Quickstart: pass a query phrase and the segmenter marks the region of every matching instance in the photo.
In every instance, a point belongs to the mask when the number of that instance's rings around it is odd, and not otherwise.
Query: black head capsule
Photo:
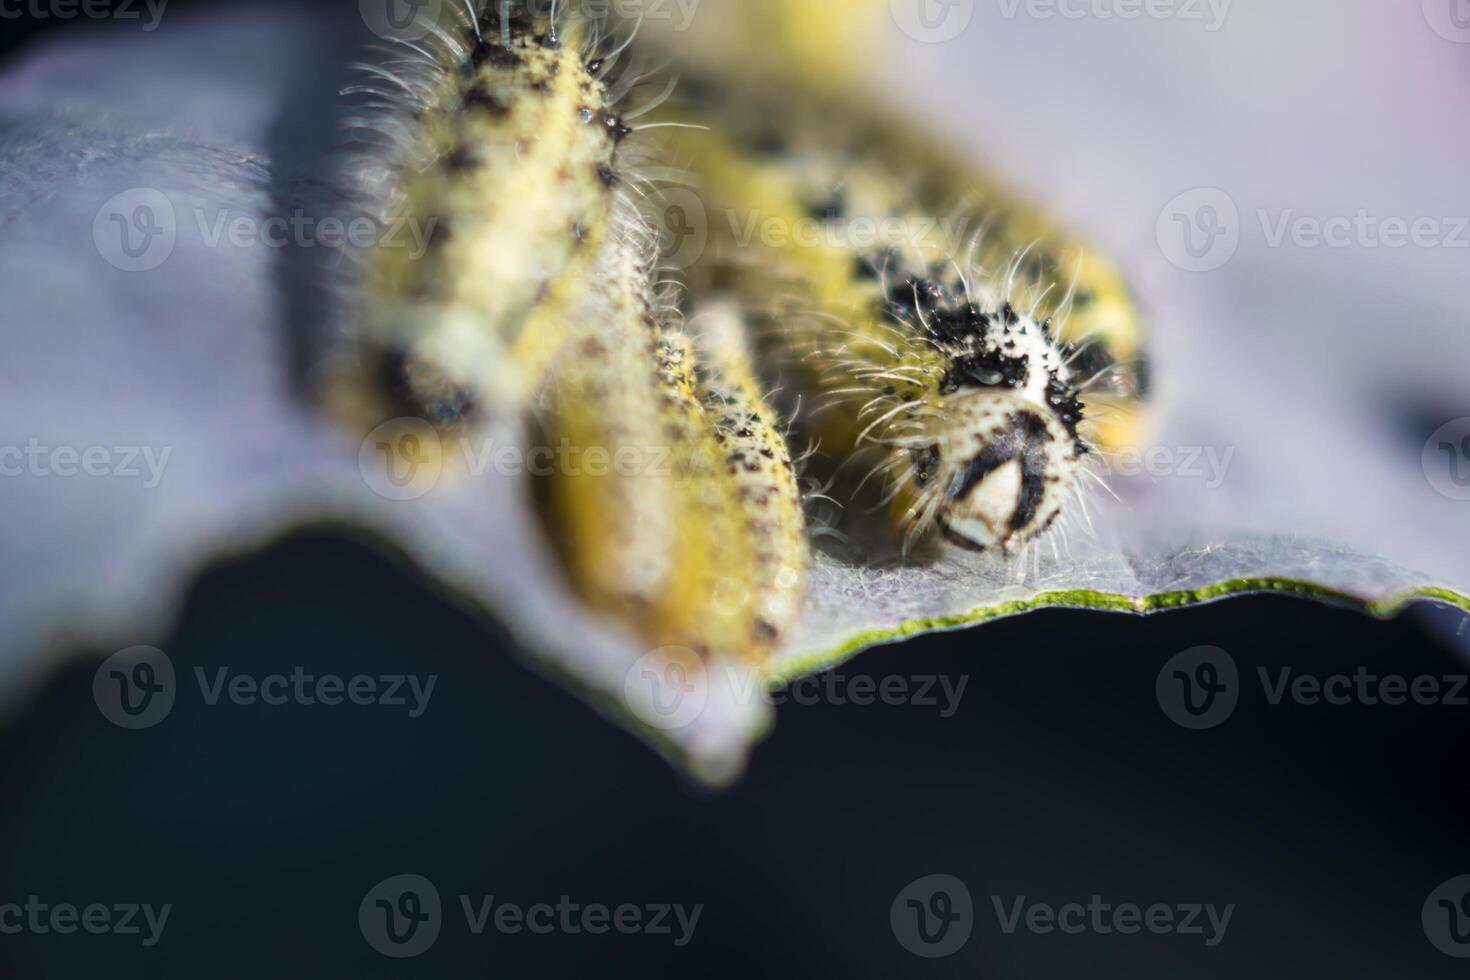
[[[1078,474],[1078,462],[1070,436],[1052,414],[1018,405],[1007,396],[980,394],[963,399],[970,403],[957,408],[957,421],[967,422],[969,428],[940,440],[935,486],[940,494],[934,513],[934,520],[947,541],[972,550],[1000,549],[1009,552],[1040,535],[1056,517]]]
[[[1079,478],[1083,448],[1076,431],[1084,413],[1059,350],[1038,324],[1004,306],[997,317],[970,317],[975,328],[983,321],[994,329],[970,335],[982,338],[976,347],[951,355],[950,366],[938,385],[944,407],[915,462],[926,478],[915,483],[939,532],[950,543],[972,550],[1000,549],[1009,552],[1040,536],[1054,521]]]

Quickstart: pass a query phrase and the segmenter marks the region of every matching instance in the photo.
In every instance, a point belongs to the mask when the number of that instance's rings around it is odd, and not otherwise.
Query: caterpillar
[[[606,458],[635,460],[633,469],[554,473],[545,492],[548,529],[578,589],[590,603],[616,616],[653,647],[681,646],[705,657],[730,657],[757,662],[769,654],[800,610],[806,572],[807,541],[801,500],[785,440],[757,384],[739,324],[727,310],[703,315],[704,331],[695,339],[667,303],[653,299],[652,236],[629,207],[620,209],[617,237],[605,244],[597,269],[580,293],[571,352],[553,372],[542,407],[541,428],[547,436],[584,452],[601,447]]]
[[[373,69],[379,80],[400,86],[416,109],[411,126],[400,114],[382,123],[399,155],[373,172],[390,215],[438,225],[422,258],[379,247],[368,255],[360,299],[364,364],[351,391],[447,427],[472,423],[477,412],[530,412],[545,437],[577,450],[584,465],[557,467],[538,494],[548,535],[577,593],[653,647],[684,646],[707,658],[733,656],[758,663],[774,651],[802,609],[811,545],[794,460],[769,381],[790,382],[795,433],[843,464],[867,457],[905,551],[933,535],[965,548],[1013,552],[1041,537],[1078,487],[1088,454],[1129,432],[1131,418],[1100,426],[1102,397],[1129,413],[1144,393],[1136,315],[1116,268],[932,144],[864,107],[840,114],[796,94],[779,99],[728,78],[695,78],[678,110],[660,110],[673,85],[638,111],[621,115],[618,106],[647,76],[612,69],[633,38],[611,44],[603,21],[529,0],[466,0],[468,15],[454,32],[433,24],[434,51],[416,46],[410,67]],[[659,243],[638,198],[656,203],[649,159],[680,163],[701,197],[711,244],[691,269],[682,306],[659,286]],[[808,221],[825,233],[812,240],[752,241],[744,217],[794,228]],[[811,7],[760,0],[789,30],[792,50],[813,21]],[[647,114],[665,136],[632,150],[633,117]],[[985,209],[972,213],[957,201],[975,190]],[[369,84],[357,93],[383,99],[387,90]]]
[[[793,465],[736,328],[726,326],[694,338],[654,288],[656,247],[636,201],[650,184],[639,172],[633,118],[657,107],[662,95],[624,117],[615,108],[647,77],[635,69],[609,74],[631,37],[613,45],[603,19],[535,0],[472,1],[452,31],[436,25],[407,62],[368,68],[377,81],[401,87],[415,113],[409,129],[398,98],[377,105],[389,115],[370,119],[392,138],[397,157],[385,165],[374,149],[368,179],[381,187],[391,221],[417,220],[436,229],[424,256],[378,246],[365,258],[359,300],[362,361],[345,371],[336,391],[351,417],[426,416],[442,429],[476,425],[479,412],[530,413],[546,438],[568,448],[560,468],[543,480],[541,509],[570,581],[585,601],[624,623],[645,643],[759,662],[798,614],[805,585],[806,535]],[[348,92],[385,100],[390,91],[371,82]]]
[[[906,127],[862,107],[840,109],[784,91],[778,99],[727,79],[704,81],[694,78],[679,114],[707,125],[666,135],[663,152],[686,162],[696,176],[710,243],[690,273],[694,294],[735,295],[762,324],[763,349],[791,386],[810,395],[797,424],[830,458],[850,463],[868,456],[873,465],[860,486],[876,478],[905,552],[933,534],[965,549],[1015,552],[1047,531],[1079,486],[1086,456],[1135,437],[1147,377],[1140,358],[1138,317],[1117,269],[1095,252],[1055,229],[1049,220]],[[960,220],[966,196],[980,197],[985,209],[972,219]]]
[[[627,223],[618,239],[608,243],[572,307],[571,336],[565,354],[552,369],[537,412],[548,445],[554,440],[582,450],[601,449],[614,463],[598,472],[555,472],[546,486],[548,528],[575,586],[589,603],[634,622],[657,605],[674,569],[675,527],[667,518],[675,510],[676,477],[685,463],[672,460],[673,449],[662,436],[664,407],[658,398],[657,338],[652,327],[656,313],[650,269],[636,240],[637,224]]]
[[[464,0],[464,8],[445,3],[448,23],[423,23],[421,41],[396,38],[395,59],[361,67],[369,79],[344,91],[347,96],[367,99],[350,121],[355,137],[371,145],[355,167],[366,194],[375,199],[384,228],[413,223],[428,245],[421,255],[382,239],[364,254],[357,308],[358,359],[345,374],[346,403],[376,402],[378,414],[424,414],[449,427],[476,410],[512,415],[536,392],[563,342],[569,307],[606,232],[609,212],[632,130],[617,112],[618,103],[639,79],[623,76],[616,67],[623,48],[608,20],[539,0]]]

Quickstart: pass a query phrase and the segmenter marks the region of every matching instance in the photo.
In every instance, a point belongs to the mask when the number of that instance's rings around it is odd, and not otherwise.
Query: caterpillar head
[[[961,335],[950,333],[946,373],[939,382],[936,410],[918,447],[911,450],[918,493],[901,518],[911,526],[932,525],[948,542],[974,551],[995,548],[1010,552],[1041,535],[1055,521],[1078,479],[1085,448],[1076,431],[1083,412],[1062,354],[1046,328],[1004,306],[999,313],[984,314],[971,304],[961,312],[970,325]]]
[[[1009,552],[1042,534],[1057,516],[1076,481],[1080,463],[1072,436],[1053,412],[1008,396],[977,394],[959,399],[950,411],[954,425],[928,451],[932,469],[932,519],[945,540],[974,551],[997,547]]]

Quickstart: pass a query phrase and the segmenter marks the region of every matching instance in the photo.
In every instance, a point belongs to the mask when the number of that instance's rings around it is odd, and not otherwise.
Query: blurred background
[[[1247,599],[1145,619],[1050,611],[873,651],[781,699],[775,729],[736,788],[716,795],[688,783],[653,752],[508,654],[493,627],[434,594],[391,556],[344,537],[304,532],[204,573],[163,649],[187,682],[165,718],[131,731],[100,712],[93,685],[102,650],[80,650],[0,732],[0,974],[17,977],[520,976],[634,973],[1005,977],[1462,976],[1470,945],[1469,872],[1462,748],[1470,727],[1463,614],[1424,606],[1391,623],[1284,597]],[[1261,2],[1164,4],[1171,16],[1121,15],[1143,4],[895,1],[892,84],[938,123],[964,108],[961,136],[1026,187],[1047,193],[1129,263],[1159,323],[1192,324],[1238,315],[1218,348],[1157,338],[1175,365],[1229,356],[1259,374],[1225,373],[1177,402],[1200,418],[1254,384],[1342,411],[1310,420],[1276,415],[1298,448],[1326,429],[1338,441],[1274,461],[1306,485],[1376,483],[1355,455],[1393,459],[1426,496],[1406,520],[1362,520],[1408,507],[1301,491],[1267,501],[1281,520],[1364,525],[1366,543],[1391,542],[1439,569],[1462,568],[1465,504],[1425,488],[1417,457],[1430,433],[1467,412],[1462,252],[1454,248],[1280,248],[1264,239],[1285,211],[1324,222],[1338,215],[1435,216],[1444,236],[1470,207],[1459,171],[1470,9],[1381,3],[1351,18],[1316,0],[1268,11]],[[239,673],[434,677],[435,687],[420,717],[384,706],[208,703],[192,677]],[[699,908],[693,928],[603,934],[475,929],[466,910],[498,904]],[[413,958],[389,958],[359,912],[397,875],[421,875],[439,896],[438,931]],[[68,33],[143,31],[153,13],[64,16],[57,0],[0,1],[4,64]],[[1104,903],[1230,910],[1224,929],[1197,915],[1199,933],[1047,929],[1045,910]],[[1434,680],[1438,703],[1390,705],[1356,694],[1339,706],[1289,693],[1271,703],[1285,667],[1291,679],[1363,674]],[[155,937],[139,912],[139,934],[54,930],[51,906],[169,908]],[[1175,699],[1175,657],[1205,645],[1215,673],[1183,672],[1234,690],[1197,716]],[[170,0],[152,27],[158,33],[256,5]],[[322,72],[331,75],[361,37],[323,35]],[[1245,216],[1234,248],[1209,225],[1228,206]],[[950,925],[926,931],[910,901]],[[354,24],[353,3],[316,3]],[[904,695],[863,704],[886,681]],[[1008,927],[1016,905],[1038,915]],[[968,36],[967,58],[942,47]]]
[[[190,676],[167,718],[147,730],[125,731],[104,718],[93,699],[94,658],[64,670],[0,738],[1,902],[142,903],[173,906],[156,946],[139,936],[0,934],[0,957],[12,977],[460,977],[577,975],[1119,977],[1463,976],[1464,964],[1437,951],[1420,922],[1430,891],[1470,869],[1462,756],[1470,707],[1269,704],[1257,670],[1323,677],[1362,666],[1381,675],[1464,675],[1470,666],[1433,638],[1434,615],[1389,624],[1291,599],[1249,599],[1146,619],[1052,611],[866,653],[836,675],[903,682],[913,703],[856,703],[858,686],[793,693],[740,785],[715,795],[687,783],[645,746],[511,658],[481,624],[429,594],[392,563],[358,545],[308,535],[209,573],[191,593],[183,621],[164,647],[179,671],[278,673],[436,675],[439,683],[420,718],[392,708],[207,704]],[[703,905],[689,943],[675,947],[677,935],[472,933],[460,897],[514,904]],[[993,903],[1087,904],[1095,894],[1110,903],[1235,906],[1222,942],[1204,935],[1005,933]],[[1244,681],[1239,705],[1222,725],[1198,732],[1173,723],[1156,700],[1156,678],[1173,655],[1204,643],[1229,651]],[[409,873],[430,880],[444,903],[438,940],[412,960],[381,957],[359,929],[359,904],[381,881]],[[958,877],[972,896],[972,932],[963,947],[941,960],[913,955],[890,923],[891,905],[911,883],[936,873]]]

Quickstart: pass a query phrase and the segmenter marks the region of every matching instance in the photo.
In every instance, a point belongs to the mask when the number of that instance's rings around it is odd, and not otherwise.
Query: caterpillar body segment
[[[685,99],[677,108],[679,118],[707,128],[671,130],[664,134],[661,154],[684,163],[706,188],[711,237],[725,246],[708,254],[718,262],[771,259],[759,232],[780,221],[759,195],[779,180],[788,206],[794,198],[800,220],[820,219],[839,226],[864,221],[845,240],[850,250],[862,249],[882,233],[884,219],[904,224],[897,237],[962,266],[971,282],[986,281],[1039,322],[1050,320],[1058,343],[1087,349],[1084,378],[1099,376],[1088,392],[1139,405],[1149,393],[1142,321],[1121,271],[1108,256],[1060,227],[1045,211],[1015,196],[993,175],[942,143],[872,106],[769,89],[753,83],[684,74]],[[847,200],[856,180],[893,206],[881,211],[882,200]]]
[[[422,250],[382,240],[366,254],[358,311],[369,376],[392,375],[428,415],[458,418],[468,407],[505,415],[521,409],[540,384],[564,340],[569,311],[604,236],[619,175],[619,146],[631,131],[615,114],[617,82],[601,77],[604,24],[566,6],[552,23],[549,4],[522,0],[472,0],[476,13],[412,46],[418,68],[402,70],[408,112],[393,116],[381,126],[397,136],[394,161],[376,172],[384,226],[422,229]]]
[[[798,611],[805,583],[805,529],[794,477],[781,433],[775,429],[743,349],[722,338],[701,345],[710,357],[706,364],[675,315],[655,302],[646,249],[622,236],[604,245],[598,269],[578,302],[573,339],[551,374],[541,423],[548,438],[577,450],[583,459],[600,449],[604,459],[640,461],[635,470],[592,473],[589,467],[558,469],[547,488],[547,523],[577,588],[590,603],[615,615],[651,647],[683,646],[704,657],[730,657],[757,663],[769,654]]]
[[[1092,348],[1085,366],[1112,365],[1089,390],[1096,400],[1106,399],[1119,416],[1094,436],[1105,448],[1118,441],[1131,445],[1143,420],[1136,410],[1148,391],[1141,322],[1123,275],[1110,258],[1064,230],[1042,210],[1017,198],[994,176],[897,117],[878,108],[881,92],[863,90],[901,13],[885,0],[858,0],[835,6],[828,0],[706,0],[686,31],[648,30],[647,43],[671,53],[681,66],[685,98],[680,117],[704,123],[731,141],[735,157],[828,161],[827,172],[840,174],[850,159],[864,159],[881,166],[896,185],[913,189],[915,202],[930,216],[953,215],[963,202],[985,231],[968,260],[989,276],[1007,275],[1019,309],[1034,306],[1037,320],[1053,319],[1060,343]],[[675,133],[675,153],[700,140],[697,132]]]
[[[749,632],[750,589],[754,579],[754,543],[745,537],[738,493],[725,468],[713,418],[704,405],[692,343],[681,329],[666,326],[658,331],[656,368],[662,410],[661,429],[671,447],[677,470],[678,497],[672,516],[676,540],[673,577],[656,607],[651,636],[660,644],[687,646],[702,655],[742,652]]]
[[[553,473],[547,485],[552,531],[575,587],[591,603],[636,624],[646,621],[659,605],[674,576],[677,525],[670,519],[678,504],[678,482],[685,464],[672,458],[673,451],[664,437],[662,385],[653,367],[659,357],[649,273],[639,244],[622,240],[609,242],[570,309],[569,343],[553,367],[540,412],[549,443],[576,449],[582,463]]]
[[[655,45],[703,73],[716,73],[731,80],[761,78],[778,85],[826,95],[842,94],[861,84],[879,54],[886,30],[894,26],[889,0],[688,0],[687,15],[669,16],[672,3],[645,0],[646,7],[665,11],[665,17],[649,16],[639,42]]]
[[[781,422],[765,395],[755,368],[745,317],[733,305],[723,304],[704,311],[691,322],[700,363],[702,402],[712,418],[723,464],[736,493],[743,526],[741,532],[753,548],[752,580],[749,585],[750,633],[746,641],[749,649],[767,652],[796,619],[804,597],[811,551],[797,472]]]

